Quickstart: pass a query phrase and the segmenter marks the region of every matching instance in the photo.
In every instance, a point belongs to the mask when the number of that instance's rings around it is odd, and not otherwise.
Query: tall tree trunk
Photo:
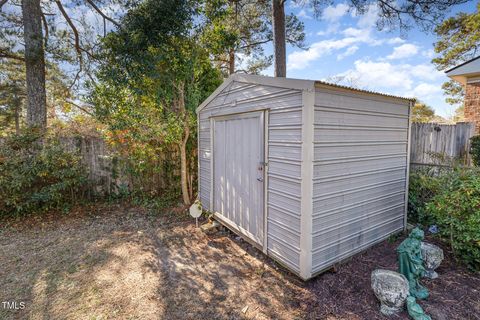
[[[184,137],[182,141],[180,146],[181,166],[181,184],[183,201],[185,205],[190,205],[191,203],[188,185],[187,162],[186,144],[187,144],[189,136],[189,125],[187,120],[185,117],[184,126]]]
[[[188,177],[187,156],[186,147],[189,137],[190,131],[188,119],[188,115],[185,108],[185,95],[184,84],[182,81],[178,86],[178,109],[183,120],[184,126],[184,134],[181,142],[179,147],[180,151],[181,169],[181,186],[183,201],[185,205],[191,205],[190,195],[188,187]]]
[[[229,71],[229,75],[231,75],[235,73],[235,47],[231,47],[233,48],[230,48],[228,53]],[[234,28],[238,28],[238,0],[230,0],[229,3],[230,9],[231,7],[234,11]]]
[[[285,19],[284,0],[273,0],[272,9],[273,32],[274,42],[274,77],[286,77],[286,48],[285,25]]]
[[[30,126],[37,126],[44,129],[47,125],[46,106],[45,71],[45,66],[41,15],[40,0],[22,0],[22,10],[24,29],[25,51],[26,78],[27,88],[27,124]]]
[[[232,47],[229,51],[229,75],[231,75],[235,73],[235,52],[233,48]]]

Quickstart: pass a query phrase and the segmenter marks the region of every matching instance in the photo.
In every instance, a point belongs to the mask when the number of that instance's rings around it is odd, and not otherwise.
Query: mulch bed
[[[327,318],[330,314],[333,318],[358,319],[385,319],[378,311],[379,304],[371,289],[370,282],[370,275],[372,271],[379,268],[393,270],[397,270],[397,259],[395,249],[404,238],[403,237],[393,242],[385,241],[364,253],[354,257],[348,262],[340,266],[336,273],[328,272],[312,280],[306,285],[306,289],[314,295],[317,299],[316,303],[307,308],[307,314],[311,318]],[[449,251],[442,245],[447,256],[437,271],[440,276],[436,280],[424,279],[422,282],[430,292],[430,296],[427,300],[418,302],[433,319],[443,320],[452,319],[480,319],[480,277],[470,272],[457,264]],[[395,319],[408,319],[407,313],[403,312]]]
[[[406,311],[396,316],[386,317],[379,313],[379,303],[371,289],[371,272],[376,269],[382,269],[397,270],[397,263],[396,248],[406,238],[403,234],[392,240],[387,240],[353,257],[332,269],[304,283],[298,283],[295,276],[289,274],[288,278],[300,287],[303,295],[299,298],[305,319],[410,319]],[[471,272],[457,262],[448,247],[431,236],[427,236],[426,241],[436,244],[444,249],[445,259],[437,270],[439,277],[433,280],[423,278],[422,283],[429,291],[430,295],[427,300],[419,301],[425,312],[435,320],[466,319],[480,319],[480,274]]]

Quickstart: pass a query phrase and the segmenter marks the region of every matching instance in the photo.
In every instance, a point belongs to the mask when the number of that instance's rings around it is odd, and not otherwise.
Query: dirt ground
[[[79,210],[68,215],[51,215],[48,219],[32,218],[16,221],[1,221],[0,238],[0,302],[25,302],[25,309],[6,311],[0,303],[0,319],[384,319],[379,312],[379,305],[370,288],[370,272],[376,268],[396,269],[395,248],[403,238],[384,242],[338,267],[336,271],[327,272],[307,282],[301,281],[230,232],[219,233],[209,236],[196,229],[193,221],[177,210],[161,215],[122,205],[99,205]],[[420,303],[433,319],[480,319],[480,277],[455,264],[447,249],[447,258],[437,271],[440,275],[439,279],[423,281],[432,295]],[[408,319],[404,312],[396,319]]]

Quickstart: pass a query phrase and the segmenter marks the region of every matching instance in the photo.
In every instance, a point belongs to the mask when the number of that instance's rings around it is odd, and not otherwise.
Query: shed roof
[[[324,81],[287,78],[262,76],[258,75],[238,74],[234,74],[228,77],[196,110],[197,113],[207,105],[231,83],[234,81],[250,83],[269,86],[282,87],[300,90],[313,90],[317,86],[324,86],[368,94],[375,95],[411,101],[415,101],[415,98],[409,98],[367,90],[359,89],[342,85],[329,83]]]
[[[445,72],[447,76],[463,84],[466,84],[469,78],[477,77],[480,76],[480,56],[478,56],[454,67],[450,69]]]

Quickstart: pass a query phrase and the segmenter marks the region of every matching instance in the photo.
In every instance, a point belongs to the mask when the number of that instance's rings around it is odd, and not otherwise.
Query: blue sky
[[[433,45],[436,39],[434,34],[429,34],[414,28],[410,30],[402,37],[399,30],[385,31],[378,31],[376,27],[376,9],[373,5],[365,15],[357,15],[351,11],[345,3],[336,1],[334,5],[328,7],[324,10],[321,19],[315,19],[309,7],[294,6],[289,1],[286,6],[287,12],[294,12],[305,24],[306,40],[309,50],[302,50],[297,48],[287,47],[287,77],[332,81],[361,88],[397,95],[418,98],[434,108],[436,113],[444,117],[453,116],[454,108],[446,103],[441,86],[448,78],[441,72],[437,71],[431,61],[434,56]],[[475,11],[476,0],[454,8],[449,16],[461,11],[470,13]],[[263,74],[273,75],[273,68],[269,68]]]

